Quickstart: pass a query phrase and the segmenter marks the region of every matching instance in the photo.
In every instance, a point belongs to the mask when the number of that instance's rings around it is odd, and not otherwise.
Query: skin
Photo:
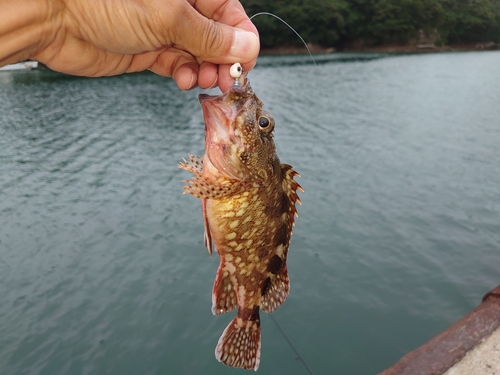
[[[234,81],[229,74],[230,65],[239,61],[247,72],[255,65],[259,49],[258,33],[238,0],[4,0],[0,3],[0,66],[28,59],[40,61],[52,69],[67,74],[92,77],[115,75],[146,70],[150,70],[160,75],[173,77],[179,88],[185,90],[196,87],[207,88],[219,86],[224,93]]]

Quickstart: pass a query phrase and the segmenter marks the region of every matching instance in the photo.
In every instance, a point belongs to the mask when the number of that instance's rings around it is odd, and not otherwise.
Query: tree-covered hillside
[[[500,42],[500,0],[285,0],[276,0],[271,2],[263,0],[241,0],[248,14],[252,15],[259,12],[268,12],[276,14],[294,27],[307,42],[327,47],[341,47],[349,43],[362,41],[365,45],[404,44],[419,38],[422,34],[433,35],[437,44],[469,43],[491,41]],[[277,20],[268,16],[260,16],[253,19],[260,33],[263,48],[300,45],[300,40],[287,27]]]

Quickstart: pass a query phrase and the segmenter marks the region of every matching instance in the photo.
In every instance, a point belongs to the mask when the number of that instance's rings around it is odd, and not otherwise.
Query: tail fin
[[[261,336],[260,333],[260,320],[244,320],[236,316],[229,324],[224,331],[219,340],[215,352],[217,360],[230,367],[242,368],[248,370],[252,369],[257,371],[260,363]]]

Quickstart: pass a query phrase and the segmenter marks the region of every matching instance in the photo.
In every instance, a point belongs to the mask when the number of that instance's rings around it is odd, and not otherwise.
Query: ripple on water
[[[316,67],[304,56],[262,58],[249,76],[254,89],[276,121],[276,142],[281,161],[293,165],[302,175],[299,181],[305,189],[288,257],[292,287],[289,299],[275,314],[278,320],[313,370],[326,369],[338,373],[371,373],[383,370],[405,353],[429,339],[478,304],[482,295],[498,284],[500,257],[500,177],[498,84],[500,53],[397,55],[336,54],[320,56]],[[189,178],[176,164],[189,153],[202,155],[204,138],[198,91],[179,93],[173,81],[146,73],[99,79],[74,78],[45,71],[0,76],[0,297],[0,373],[94,374],[153,373],[220,373],[228,370],[213,359],[213,348],[231,316],[213,317],[210,312],[212,285],[218,258],[209,259],[203,245],[203,228],[198,200],[182,194],[182,179]],[[261,372],[303,374],[281,337],[264,315]]]

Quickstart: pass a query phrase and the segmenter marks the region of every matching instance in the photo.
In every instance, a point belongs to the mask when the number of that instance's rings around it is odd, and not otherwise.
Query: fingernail
[[[216,76],[215,80],[209,88],[210,89],[217,87],[218,83],[218,77]]]
[[[248,60],[257,56],[259,51],[260,45],[259,39],[254,33],[242,30],[237,29],[234,33],[234,38],[230,53],[234,58],[240,58]]]
[[[193,71],[191,74],[190,84],[189,85],[188,91],[189,90],[193,89],[196,85],[197,81],[197,73],[196,75]]]

